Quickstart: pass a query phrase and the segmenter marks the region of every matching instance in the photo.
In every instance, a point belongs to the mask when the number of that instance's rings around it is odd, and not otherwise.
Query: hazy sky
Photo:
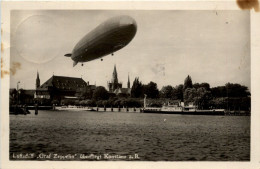
[[[34,89],[37,70],[39,71],[41,84],[50,78],[54,74],[60,76],[81,77],[92,84],[101,85],[107,87],[107,81],[111,80],[114,64],[116,64],[117,68],[119,81],[123,83],[123,87],[126,87],[128,72],[130,77],[131,85],[136,76],[145,84],[153,81],[157,83],[160,90],[163,85],[174,85],[183,84],[185,78],[190,75],[194,83],[208,82],[213,87],[226,84],[227,82],[238,83],[245,85],[250,88],[250,15],[248,11],[243,11],[239,10],[233,11],[163,11],[149,10],[145,11],[81,10],[38,10],[36,11],[11,11],[11,62],[21,62],[21,68],[15,75],[11,77],[11,88],[16,87],[17,82],[21,81],[20,87],[27,89]],[[137,23],[137,33],[133,40],[124,48],[114,53],[114,56],[104,56],[102,63],[100,59],[85,63],[83,67],[79,64],[75,67],[72,66],[73,62],[70,58],[64,57],[64,54],[70,53],[75,45],[82,37],[104,21],[116,15],[128,15],[133,17]]]

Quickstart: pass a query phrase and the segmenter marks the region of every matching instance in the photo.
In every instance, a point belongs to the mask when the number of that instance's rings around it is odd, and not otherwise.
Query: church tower
[[[128,72],[128,77],[127,88],[130,88],[130,83],[129,74]]]
[[[37,70],[37,74],[36,85],[36,90],[39,86],[40,88],[40,80],[38,71]]]
[[[117,74],[116,65],[114,65],[114,69],[112,77],[112,82],[111,80],[112,84],[112,91],[113,91],[119,87],[118,84],[118,79]]]
[[[116,67],[116,65],[114,65],[114,70],[112,76],[111,82],[108,82],[108,86],[109,92],[114,92],[116,89],[121,88],[122,88],[122,83],[119,83],[118,81],[118,77]]]
[[[112,77],[112,82],[111,80],[112,83],[117,84],[118,83],[118,79],[117,74],[116,65],[114,65],[114,69]]]

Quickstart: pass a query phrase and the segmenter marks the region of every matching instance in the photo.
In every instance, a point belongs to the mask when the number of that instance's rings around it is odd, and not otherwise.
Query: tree
[[[172,86],[168,85],[167,86],[163,86],[161,90],[160,91],[160,97],[163,98],[172,98],[174,89],[173,88]]]
[[[220,86],[212,88],[211,89],[213,98],[214,97],[246,97],[250,96],[250,92],[248,91],[248,87],[238,84],[227,83],[225,86]]]
[[[106,107],[110,106],[107,100],[103,100],[102,103],[103,106]]]
[[[200,86],[200,84],[198,83],[194,83],[193,86],[193,88],[198,89]]]
[[[183,91],[184,91],[188,88],[192,88],[192,80],[190,76],[188,75],[184,82]]]
[[[96,101],[96,106],[99,107],[103,107],[104,105],[103,104],[103,100],[100,100]]]
[[[210,89],[210,84],[205,82],[203,83],[201,83],[200,86],[201,87],[205,88],[208,92]]]
[[[239,108],[242,110],[250,110],[251,104],[251,98],[249,97],[245,97],[241,98],[241,99],[239,107],[240,106]]]
[[[211,99],[211,92],[204,87],[201,87],[197,89],[197,96],[195,100],[195,102],[197,105],[199,109],[205,109],[209,107],[209,102]]]
[[[125,105],[128,107],[141,107],[142,103],[141,105],[141,102],[136,99],[130,98],[129,98],[125,100]]]
[[[203,87],[207,90],[210,90],[210,85],[209,84],[204,82],[205,83],[199,83],[201,84],[197,83],[193,84],[193,86],[196,90],[197,89],[201,87]]]
[[[225,106],[227,105],[226,100],[228,99],[224,98],[218,98],[220,97],[216,98],[212,98],[209,102],[209,104],[212,108],[219,109],[223,109],[226,108],[224,109],[228,108]]]
[[[109,96],[108,91],[102,86],[100,86],[96,88],[93,93],[93,99],[98,100],[105,100],[109,98]]]
[[[157,87],[157,84],[151,81],[148,85],[145,85],[143,86],[144,94],[146,94],[148,98],[158,98],[159,94],[159,91]]]
[[[135,79],[132,86],[131,91],[131,97],[138,98],[142,96],[143,96],[143,86],[141,82],[139,82],[139,78],[135,78]]]
[[[240,85],[241,84],[236,84],[228,83],[225,85],[227,93],[227,97],[245,97],[250,96],[250,92],[248,91],[248,87]]]
[[[212,96],[215,97],[226,97],[227,96],[226,87],[224,86],[220,86],[212,88],[211,87]]]
[[[120,106],[120,100],[115,100],[113,104],[115,106]]]
[[[115,106],[114,103],[115,102],[117,98],[115,97],[109,97],[108,104],[110,106]]]
[[[178,85],[174,88],[173,89],[173,97],[171,98],[176,99],[183,101],[183,85],[181,84],[179,85]]]
[[[186,104],[190,102],[192,102],[200,109],[204,109],[209,107],[209,102],[211,99],[211,92],[207,90],[205,89],[207,88],[201,87],[196,90],[195,88],[187,88],[184,93],[184,100]]]
[[[196,100],[197,94],[197,90],[194,88],[187,88],[184,92],[184,100],[185,104],[188,104],[190,102],[195,102]]]
[[[85,100],[81,100],[80,102],[79,100],[79,105],[83,106],[87,105],[85,103]]]
[[[85,100],[85,105],[90,106],[96,106],[96,102],[93,100]]]
[[[93,95],[93,90],[88,86],[84,88],[78,88],[76,91],[76,92],[75,96],[81,99],[91,99]]]

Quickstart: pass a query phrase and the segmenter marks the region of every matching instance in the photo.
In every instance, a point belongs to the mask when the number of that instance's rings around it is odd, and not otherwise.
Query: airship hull
[[[120,17],[115,17],[106,21],[100,25],[88,34],[81,39],[76,45],[73,50],[71,57],[75,64],[79,62],[87,62],[104,56],[115,52],[121,49],[127,45],[134,37],[136,33],[137,29],[136,23],[134,19],[128,16],[118,16]]]

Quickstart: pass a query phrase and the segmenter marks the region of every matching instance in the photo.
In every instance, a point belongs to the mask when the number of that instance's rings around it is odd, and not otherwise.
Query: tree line
[[[154,106],[162,106],[162,100],[177,100],[183,102],[187,105],[187,104],[192,103],[197,106],[198,109],[205,109],[214,108],[234,110],[250,110],[251,102],[250,93],[248,87],[235,83],[228,83],[223,86],[213,87],[211,88],[209,84],[205,82],[203,83],[192,83],[192,78],[188,75],[185,79],[183,84],[176,85],[175,87],[169,85],[163,86],[159,91],[157,84],[152,81],[147,84],[143,84],[138,77],[134,79],[132,87],[130,96],[125,95],[121,95],[117,96],[108,92],[105,88],[101,86],[97,87],[94,91],[89,89],[82,93],[81,91],[81,96],[84,95],[84,99],[94,100],[97,103],[102,103],[98,100],[106,100],[109,102],[103,102],[107,105],[127,105],[129,106],[133,103],[129,104],[127,103],[135,101],[135,105],[139,106],[143,106],[142,100],[146,94],[148,99],[152,100]],[[112,104],[111,100],[115,100]]]
[[[151,106],[159,107],[168,102],[172,100],[182,102],[186,105],[192,103],[197,106],[198,109],[208,109],[212,108],[232,110],[250,110],[251,104],[251,100],[250,93],[248,87],[235,83],[228,83],[222,86],[212,87],[206,82],[202,83],[193,83],[191,77],[188,75],[185,79],[183,84],[175,85],[177,86],[168,85],[164,86],[159,90],[156,83],[152,81],[147,84],[143,84],[137,76],[133,82],[130,95],[125,93],[121,93],[117,95],[113,93],[108,92],[105,87],[101,86],[96,87],[94,90],[89,87],[84,88],[80,88],[77,90],[75,96],[79,99],[75,100],[62,100],[52,99],[50,104],[58,104],[71,105],[69,104],[92,106],[135,107],[142,107],[144,95],[146,94]],[[17,100],[25,101],[24,95],[21,93],[18,100],[17,92],[16,90],[10,90],[10,104],[15,104]],[[33,98],[29,99],[27,100],[33,100]]]

